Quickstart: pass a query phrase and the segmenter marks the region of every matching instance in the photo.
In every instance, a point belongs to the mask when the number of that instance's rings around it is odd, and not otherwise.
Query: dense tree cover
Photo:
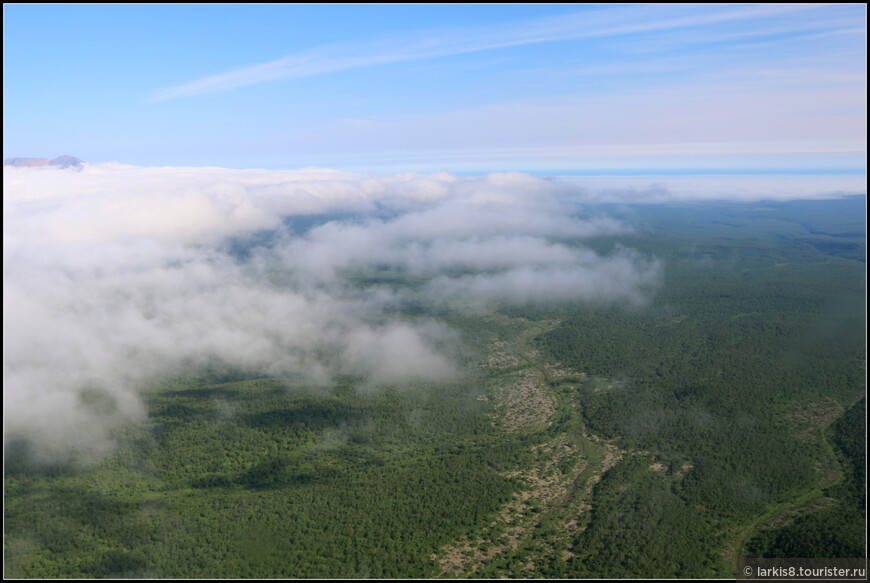
[[[501,435],[493,440],[491,425],[468,386],[372,390],[358,393],[348,388],[316,392],[288,389],[275,380],[261,379],[216,385],[191,382],[189,387],[157,392],[150,397],[152,427],[130,432],[125,450],[93,470],[55,469],[50,472],[25,464],[19,454],[7,470],[6,529],[16,537],[7,548],[7,575],[33,577],[133,575],[171,577],[410,577],[431,574],[431,554],[457,536],[475,528],[508,499],[516,484],[502,473],[523,463],[526,449]]]
[[[715,529],[703,512],[692,505],[686,505],[674,491],[665,477],[648,469],[648,462],[637,458],[631,458],[624,463],[618,464],[598,490],[589,528],[578,537],[575,546],[579,554],[569,561],[568,574],[596,578],[632,578],[641,573],[665,574],[674,578],[709,577],[719,560],[708,541],[715,538]]]
[[[702,507],[708,519],[740,522],[760,513],[768,504],[784,501],[824,479],[819,470],[827,456],[825,444],[809,435],[822,420],[800,415],[821,403],[849,404],[865,392],[865,302],[864,264],[852,258],[821,256],[818,246],[806,244],[807,226],[757,224],[748,209],[738,212],[729,206],[733,223],[712,228],[703,239],[695,231],[692,215],[707,229],[695,211],[669,215],[670,237],[639,235],[635,245],[656,249],[657,256],[666,258],[663,290],[643,309],[580,307],[568,315],[560,327],[540,339],[542,346],[558,360],[592,376],[576,389],[585,423],[594,431],[631,448],[656,452],[673,469],[688,461],[693,468],[671,486],[683,513]],[[866,517],[861,495],[843,485],[826,491],[837,500],[834,509],[802,516],[778,534],[778,540],[752,543],[753,553],[764,547],[776,548],[776,556],[864,556]],[[835,426],[835,437],[849,460],[864,460],[866,431],[853,410]],[[627,530],[660,523],[643,504],[614,509]],[[602,553],[597,564],[586,560],[578,575],[588,569],[605,576],[627,575],[626,562]],[[605,519],[597,511],[591,527],[578,542],[596,548],[597,541],[611,540],[620,529],[595,528]],[[615,469],[603,482],[594,506],[605,508],[608,488],[625,481]],[[822,223],[811,232],[832,228],[831,217],[817,211],[816,218],[799,209],[802,220]],[[848,237],[863,243],[863,234],[847,233]],[[696,554],[703,559],[709,548]]]
[[[832,427],[831,438],[842,454],[845,467],[845,477],[842,486],[855,496],[857,502],[863,510],[866,504],[866,421],[867,417],[866,408],[866,397],[863,397],[847,411],[844,416],[836,421]]]
[[[434,577],[441,571],[431,557],[450,542],[482,532],[514,494],[527,487],[511,473],[532,463],[535,447],[558,434],[569,434],[592,467],[603,455],[599,445],[582,437],[587,432],[614,441],[624,455],[592,488],[589,506],[567,534],[556,530],[563,508],[533,509],[543,517],[516,547],[502,550],[473,575],[527,577],[530,562],[537,577],[733,577],[728,548],[755,519],[819,488],[819,495],[752,533],[745,551],[754,556],[866,556],[865,276],[862,198],[794,203],[666,205],[610,208],[638,225],[636,236],[619,242],[663,261],[662,285],[646,306],[553,305],[501,307],[500,318],[441,312],[436,315],[463,332],[463,363],[474,369],[493,340],[523,337],[536,327],[528,320],[560,321],[537,339],[541,360],[575,372],[548,378],[555,405],[549,425],[537,432],[507,433],[493,419],[493,401],[482,398],[502,381],[495,372],[481,369],[448,386],[369,387],[352,378],[340,379],[336,387],[313,389],[290,379],[252,378],[216,368],[147,393],[148,423],[121,431],[118,451],[97,465],[33,463],[27,442],[12,440],[5,444],[5,576],[10,577],[128,577],[229,578]],[[605,238],[579,243],[609,254],[616,242]],[[562,555],[543,542],[565,536],[572,553]],[[400,273],[360,274],[412,286]],[[407,318],[425,309],[408,305]],[[99,394],[83,397],[99,407]]]
[[[798,517],[793,521],[779,528],[773,528],[763,531],[748,544],[748,552],[751,556],[768,557],[845,558],[866,556],[866,399],[862,398],[830,427],[831,439],[839,450],[844,473],[842,481],[826,489],[826,504]]]

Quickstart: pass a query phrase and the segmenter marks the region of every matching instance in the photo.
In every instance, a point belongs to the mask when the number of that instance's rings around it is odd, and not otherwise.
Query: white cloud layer
[[[551,181],[515,173],[460,178],[446,173],[369,176],[315,168],[296,171],[232,170],[217,168],[142,168],[111,164],[90,166],[79,172],[8,169],[4,172],[4,392],[5,436],[30,438],[45,455],[110,449],[114,428],[145,416],[138,392],[164,379],[216,363],[249,372],[299,377],[314,385],[329,384],[337,374],[355,374],[375,384],[449,381],[459,372],[451,356],[461,341],[456,332],[431,319],[396,317],[396,310],[407,303],[477,309],[491,302],[521,303],[572,300],[641,302],[658,281],[659,266],[628,249],[604,257],[581,246],[583,239],[629,232],[628,226],[608,217],[578,218],[560,198],[564,188]],[[372,273],[407,279],[412,285],[371,280]],[[268,244],[251,245],[258,236]]]

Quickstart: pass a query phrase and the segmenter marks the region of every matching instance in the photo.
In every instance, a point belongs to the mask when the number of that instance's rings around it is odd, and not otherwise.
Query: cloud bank
[[[770,174],[736,174],[632,176],[561,176],[555,181],[563,187],[567,197],[582,203],[604,202],[613,203],[665,203],[675,201],[747,201],[811,199],[827,199],[853,195],[867,195],[867,173],[813,174]]]
[[[582,246],[583,239],[629,232],[629,226],[604,216],[581,217],[561,199],[559,185],[517,172],[465,178],[449,174],[361,175],[316,168],[293,171],[233,170],[218,168],[150,168],[91,164],[78,173],[7,169],[4,173],[4,392],[6,438],[28,438],[46,456],[111,450],[116,427],[146,417],[139,392],[172,377],[215,364],[253,373],[291,377],[313,385],[330,385],[338,375],[350,374],[374,384],[450,381],[459,373],[453,355],[462,342],[457,332],[432,318],[406,315],[408,305],[466,310],[483,308],[494,302],[521,304],[555,300],[642,302],[659,278],[659,265],[626,248],[605,257]]]

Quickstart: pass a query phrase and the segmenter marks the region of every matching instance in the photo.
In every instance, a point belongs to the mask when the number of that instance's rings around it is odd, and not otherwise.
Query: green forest
[[[461,334],[464,375],[450,383],[372,386],[348,375],[329,387],[310,387],[297,379],[268,377],[223,370],[198,371],[152,388],[144,396],[148,421],[118,431],[116,451],[96,464],[36,462],[27,441],[7,436],[4,445],[4,575],[8,578],[710,578],[733,578],[739,557],[866,557],[866,196],[821,201],[615,205],[578,209],[578,213],[614,215],[635,226],[634,234],[574,243],[608,255],[626,246],[662,263],[661,285],[644,305],[579,303],[495,305],[478,312],[408,310],[404,318],[438,317]],[[82,391],[82,407],[111,407],[99,392]],[[403,273],[377,275],[401,286]]]

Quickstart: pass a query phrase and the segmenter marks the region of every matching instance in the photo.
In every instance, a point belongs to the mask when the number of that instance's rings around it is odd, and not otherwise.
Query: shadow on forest
[[[203,477],[191,483],[194,488],[218,488],[239,487],[255,490],[270,490],[332,481],[341,475],[341,469],[323,463],[317,464],[297,455],[286,455],[269,459],[236,476],[214,474]]]
[[[286,425],[296,425],[301,424],[312,430],[318,430],[343,424],[360,418],[360,410],[348,404],[332,401],[333,402],[300,403],[292,407],[247,415],[242,418],[245,423],[252,427],[266,429]]]
[[[20,533],[25,533],[29,539],[54,554],[75,552],[90,539],[113,540],[130,525],[130,519],[140,511],[140,504],[112,499],[83,486],[56,485],[43,482],[44,486],[40,494],[40,507],[53,509],[51,513],[39,515],[35,518],[29,513],[15,513],[7,518],[6,527]],[[120,573],[128,570],[115,560],[112,565],[106,565],[105,574]],[[138,569],[144,567],[144,562],[124,562]]]
[[[218,398],[231,399],[239,397],[240,391],[234,389],[230,389],[218,387],[202,387],[204,388],[185,389],[181,390],[169,391],[165,393],[166,395],[182,397],[201,398]]]
[[[39,461],[32,445],[27,439],[16,437],[10,437],[4,445],[4,476],[10,478],[44,478],[55,477],[75,473],[79,470],[72,460]]]

